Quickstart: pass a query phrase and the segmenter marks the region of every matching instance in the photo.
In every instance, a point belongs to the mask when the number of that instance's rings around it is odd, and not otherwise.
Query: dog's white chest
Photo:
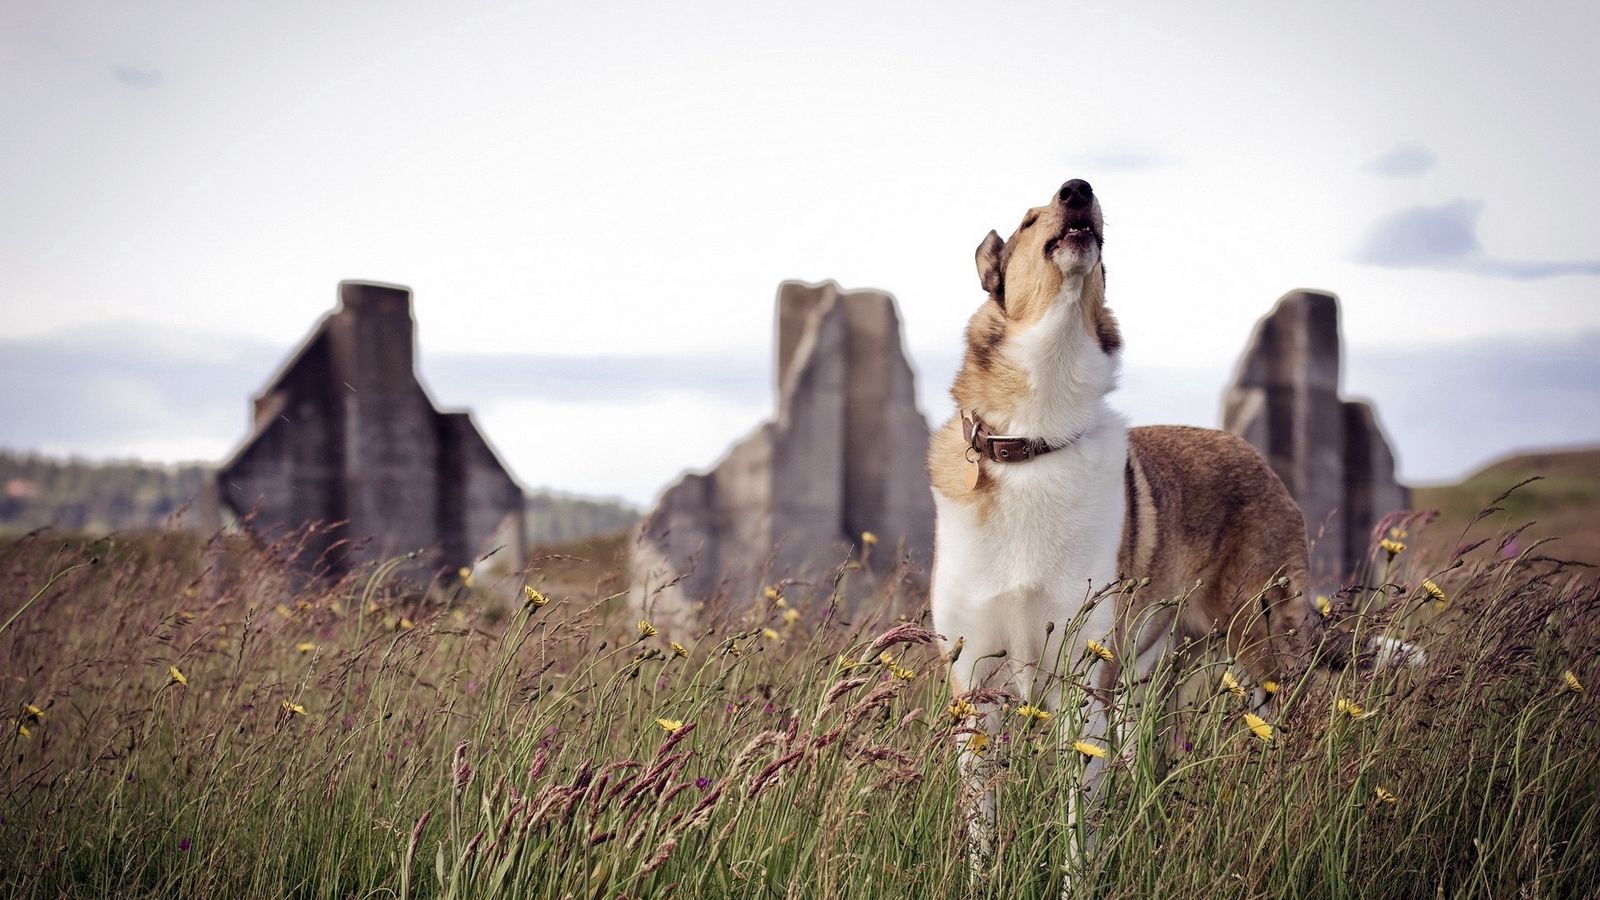
[[[971,650],[1017,652],[1044,640],[1031,634],[1048,620],[1064,628],[1091,593],[1115,578],[1125,508],[1123,470],[1126,463],[1126,431],[1120,427],[1107,427],[1073,447],[1024,463],[990,469],[997,486],[984,517],[976,504],[962,504],[936,494],[936,560],[932,598],[935,627],[951,641],[962,637]]]

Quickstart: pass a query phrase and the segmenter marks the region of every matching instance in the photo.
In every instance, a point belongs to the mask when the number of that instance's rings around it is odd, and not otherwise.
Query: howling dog
[[[984,787],[997,747],[983,745],[1003,728],[999,691],[1036,710],[1059,710],[1066,677],[1081,685],[1088,700],[1081,734],[1063,735],[1064,742],[1111,750],[1107,706],[1128,665],[1135,684],[1147,679],[1163,656],[1184,646],[1207,645],[1234,659],[1259,708],[1276,681],[1309,663],[1321,637],[1320,618],[1307,600],[1307,539],[1302,513],[1282,482],[1248,443],[1222,431],[1174,426],[1132,428],[1105,403],[1117,377],[1122,336],[1106,305],[1102,207],[1087,181],[1067,181],[1045,205],[1029,210],[1009,240],[991,230],[976,250],[977,269],[987,298],[967,324],[965,358],[951,390],[959,411],[933,435],[928,456],[937,512],[931,600],[934,622],[951,656],[952,693],[974,699],[975,730],[959,737],[974,865],[987,857],[995,813],[993,793]],[[1087,752],[1083,791],[1069,800],[1071,822],[1100,785],[1108,759]]]

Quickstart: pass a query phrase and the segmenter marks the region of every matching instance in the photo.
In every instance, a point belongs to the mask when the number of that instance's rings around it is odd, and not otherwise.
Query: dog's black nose
[[[1087,182],[1080,179],[1072,179],[1065,183],[1059,191],[1059,198],[1067,208],[1081,208],[1088,205],[1093,199],[1092,186]]]

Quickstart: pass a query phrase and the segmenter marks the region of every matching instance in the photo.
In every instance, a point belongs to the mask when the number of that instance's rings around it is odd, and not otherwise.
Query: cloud
[[[1369,172],[1383,177],[1394,178],[1417,178],[1431,171],[1436,164],[1437,158],[1427,147],[1416,143],[1399,144],[1363,167]]]
[[[163,79],[163,74],[160,70],[152,69],[146,69],[120,64],[113,67],[112,74],[115,79],[124,84],[137,88],[144,88],[153,87],[161,83]]]
[[[1113,145],[1087,149],[1071,155],[1069,159],[1070,164],[1083,165],[1103,172],[1139,172],[1178,165],[1178,158],[1153,150],[1131,146]]]
[[[1460,272],[1514,280],[1532,280],[1571,275],[1600,276],[1600,260],[1532,261],[1498,259],[1487,254],[1477,236],[1477,221],[1483,210],[1482,202],[1458,199],[1436,206],[1415,206],[1388,215],[1375,222],[1353,256],[1356,261],[1385,268],[1419,268]]]

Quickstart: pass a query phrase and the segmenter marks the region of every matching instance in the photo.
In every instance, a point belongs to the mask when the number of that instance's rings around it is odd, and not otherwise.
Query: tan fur
[[[1277,680],[1306,662],[1318,636],[1301,595],[1307,583],[1306,535],[1302,514],[1289,493],[1255,449],[1241,439],[1221,431],[1179,426],[1131,428],[1129,437],[1131,484],[1118,567],[1127,580],[1151,579],[1149,584],[1119,596],[1119,622],[1139,622],[1155,602],[1185,596],[1183,631],[1196,636],[1215,634],[1224,637],[1228,649],[1257,681]],[[1287,586],[1275,586],[1280,577],[1287,577]]]

